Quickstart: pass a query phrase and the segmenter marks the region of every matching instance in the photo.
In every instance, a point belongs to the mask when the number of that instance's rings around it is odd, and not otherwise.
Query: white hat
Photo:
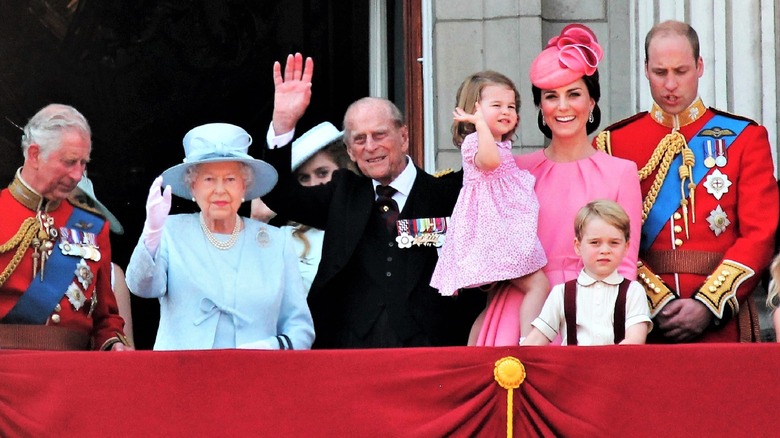
[[[294,171],[318,152],[344,135],[343,131],[339,131],[334,125],[328,122],[323,122],[310,129],[293,142],[291,153],[291,170]]]
[[[109,221],[110,231],[120,235],[124,233],[123,227],[116,216],[111,213],[106,206],[99,201],[96,197],[92,181],[84,174],[75,189],[76,195],[81,193],[87,197],[93,202],[96,209],[100,211],[103,216]]]
[[[271,190],[277,182],[278,174],[272,166],[261,160],[255,159],[247,154],[248,148],[252,143],[252,137],[242,128],[228,123],[212,123],[199,126],[192,129],[184,136],[183,141],[185,156],[184,162],[170,168],[163,172],[163,186],[170,185],[174,195],[187,199],[192,197],[190,187],[185,183],[184,178],[187,168],[196,164],[233,161],[244,163],[251,167],[254,173],[254,180],[251,186],[246,188],[245,199],[252,199],[263,196]]]

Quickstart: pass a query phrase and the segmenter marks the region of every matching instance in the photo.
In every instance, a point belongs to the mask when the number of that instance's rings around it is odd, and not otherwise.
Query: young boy
[[[562,334],[562,345],[644,344],[652,325],[644,289],[639,283],[625,279],[616,271],[626,253],[630,236],[629,217],[617,203],[607,200],[597,200],[589,203],[579,211],[575,220],[575,251],[582,259],[584,267],[577,279],[554,287],[546,300],[540,315],[531,323],[534,327],[528,337],[521,341],[521,345],[548,345],[557,335]],[[566,324],[576,320],[575,324]]]

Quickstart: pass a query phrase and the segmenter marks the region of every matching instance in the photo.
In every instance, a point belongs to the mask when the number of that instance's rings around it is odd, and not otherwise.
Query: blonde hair
[[[780,253],[774,257],[774,258],[769,267],[769,272],[771,280],[769,284],[766,302],[767,307],[771,309],[777,308],[779,303],[778,295],[780,294]]]
[[[613,201],[604,199],[591,201],[579,210],[575,218],[574,227],[575,236],[578,241],[581,240],[583,230],[587,224],[594,218],[598,218],[621,231],[624,235],[626,242],[630,240],[630,220],[626,212],[620,205]]]
[[[458,89],[456,95],[456,106],[466,112],[472,114],[475,112],[476,103],[480,101],[482,90],[488,86],[503,86],[513,91],[515,96],[515,110],[519,116],[520,102],[520,94],[511,79],[500,73],[488,70],[469,75],[463,82]],[[452,133],[453,144],[459,148],[466,136],[476,131],[475,127],[472,123],[454,121],[451,129]],[[517,129],[518,123],[513,129],[502,137],[502,141],[511,139]]]

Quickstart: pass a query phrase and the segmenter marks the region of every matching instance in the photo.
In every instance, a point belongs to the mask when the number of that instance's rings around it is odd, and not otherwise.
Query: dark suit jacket
[[[308,298],[315,325],[317,347],[338,347],[337,334],[346,327],[348,313],[357,311],[345,299],[349,289],[350,279],[349,272],[345,271],[366,228],[374,202],[374,193],[371,179],[345,170],[338,170],[329,184],[312,187],[301,187],[290,173],[290,146],[266,151],[265,159],[279,171],[279,181],[274,190],[263,198],[272,210],[292,220],[325,230],[322,257],[318,272],[313,282]],[[465,345],[470,327],[476,316],[485,304],[485,293],[477,291],[466,291],[457,297],[444,297],[428,285],[438,257],[436,247],[414,247],[403,250],[404,258],[401,268],[403,283],[398,293],[405,301],[408,312],[431,345]],[[462,173],[458,172],[441,178],[436,178],[418,168],[417,176],[400,218],[444,217],[450,215],[462,184]]]

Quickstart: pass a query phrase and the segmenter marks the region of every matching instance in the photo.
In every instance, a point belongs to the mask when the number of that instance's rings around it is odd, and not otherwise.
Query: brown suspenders
[[[564,289],[564,313],[567,326],[567,345],[577,345],[576,302],[576,279],[565,282]],[[614,339],[616,344],[625,339],[625,316],[627,292],[630,282],[627,278],[620,283],[618,290],[618,295],[615,303],[614,316]]]

